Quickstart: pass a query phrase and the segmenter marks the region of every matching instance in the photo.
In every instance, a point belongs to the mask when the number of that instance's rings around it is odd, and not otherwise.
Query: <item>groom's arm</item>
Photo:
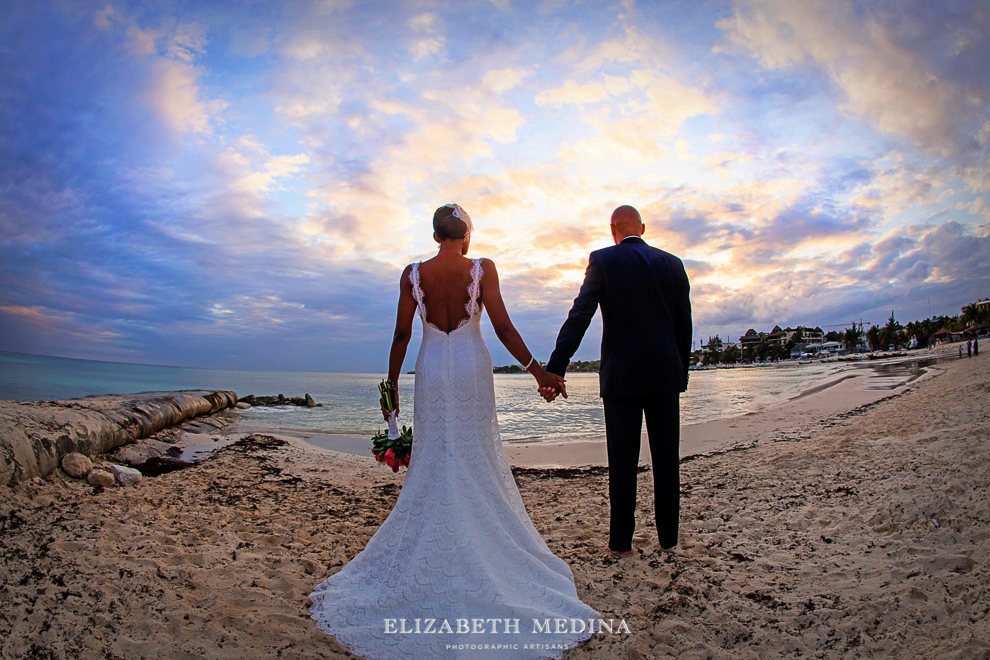
[[[565,322],[558,335],[555,348],[546,367],[548,372],[563,376],[572,357],[578,348],[588,327],[598,308],[602,293],[602,274],[595,252],[590,255],[584,281]]]
[[[687,389],[693,330],[691,312],[689,280],[682,262],[680,262],[681,276],[682,280],[678,294],[677,313],[675,327],[676,339],[684,370],[684,388]]]

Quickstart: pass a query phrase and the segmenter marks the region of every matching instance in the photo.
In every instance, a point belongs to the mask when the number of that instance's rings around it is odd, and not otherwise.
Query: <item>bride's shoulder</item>
[[[496,266],[493,260],[486,258],[480,258],[475,261],[479,267],[479,281],[496,282],[497,284],[498,274]]]

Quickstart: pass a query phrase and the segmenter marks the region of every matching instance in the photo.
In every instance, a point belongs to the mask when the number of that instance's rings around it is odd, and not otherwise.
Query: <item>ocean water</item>
[[[245,421],[297,432],[333,433],[370,435],[384,426],[378,403],[377,384],[384,375],[372,374],[228,370],[133,364],[0,352],[0,399],[29,401],[71,398],[97,394],[189,389],[213,389],[234,390],[240,398],[248,394],[298,396],[308,393],[324,406],[318,408],[257,406],[243,412]],[[604,418],[598,391],[598,375],[577,373],[567,375],[568,399],[547,403],[537,395],[535,379],[528,375],[494,374],[499,425],[503,441],[560,441],[601,437],[604,433]],[[752,412],[783,401],[851,366],[816,363],[805,365],[792,364],[776,367],[715,370],[692,372],[688,391],[680,397],[682,425]],[[400,377],[400,423],[410,424],[413,416],[413,374]]]

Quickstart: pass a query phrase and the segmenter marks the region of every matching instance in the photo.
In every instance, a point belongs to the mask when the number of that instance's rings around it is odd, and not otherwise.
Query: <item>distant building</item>
[[[938,330],[930,337],[929,342],[937,345],[959,341],[963,338],[963,333],[959,332],[953,332],[943,327]]]
[[[803,340],[806,344],[823,344],[825,341],[825,333],[820,327],[810,328],[803,327],[801,328]]]
[[[761,342],[762,336],[752,328],[747,330],[745,334],[739,338],[739,345],[742,351],[748,348],[756,348]]]
[[[769,344],[777,344],[784,347],[796,331],[789,329],[787,330],[781,329],[779,325],[775,325],[770,333],[758,333],[753,329],[749,329],[739,340],[739,346],[741,350],[748,348],[755,348],[764,340]]]
[[[790,336],[790,332],[781,329],[779,325],[775,325],[772,331],[767,336],[768,343],[774,343],[783,346],[789,341]]]
[[[990,309],[990,297],[985,299],[978,299],[974,304],[978,310],[986,310]],[[965,314],[965,306],[960,310]]]
[[[802,326],[791,328],[782,329],[779,325],[775,325],[769,333],[761,333],[752,328],[747,330],[745,334],[739,338],[739,347],[741,351],[747,348],[755,349],[761,342],[765,341],[769,344],[775,344],[786,347],[789,343],[793,343],[792,355],[799,355],[803,352],[812,353],[820,352],[822,346],[825,342],[825,334],[821,327],[810,328]]]

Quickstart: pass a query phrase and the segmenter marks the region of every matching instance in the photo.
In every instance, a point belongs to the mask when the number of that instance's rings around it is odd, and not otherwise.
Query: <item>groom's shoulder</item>
[[[668,265],[667,267],[671,269],[680,277],[686,278],[687,276],[686,268],[681,258],[671,253],[658,248],[654,248],[657,252],[659,256],[658,258],[663,260]]]
[[[659,257],[670,260],[677,263],[681,263],[681,259],[677,256],[673,254],[662,249],[651,246],[651,248]]]
[[[629,246],[626,244],[618,243],[620,244],[611,245],[591,252],[591,257],[608,257],[620,254]]]

